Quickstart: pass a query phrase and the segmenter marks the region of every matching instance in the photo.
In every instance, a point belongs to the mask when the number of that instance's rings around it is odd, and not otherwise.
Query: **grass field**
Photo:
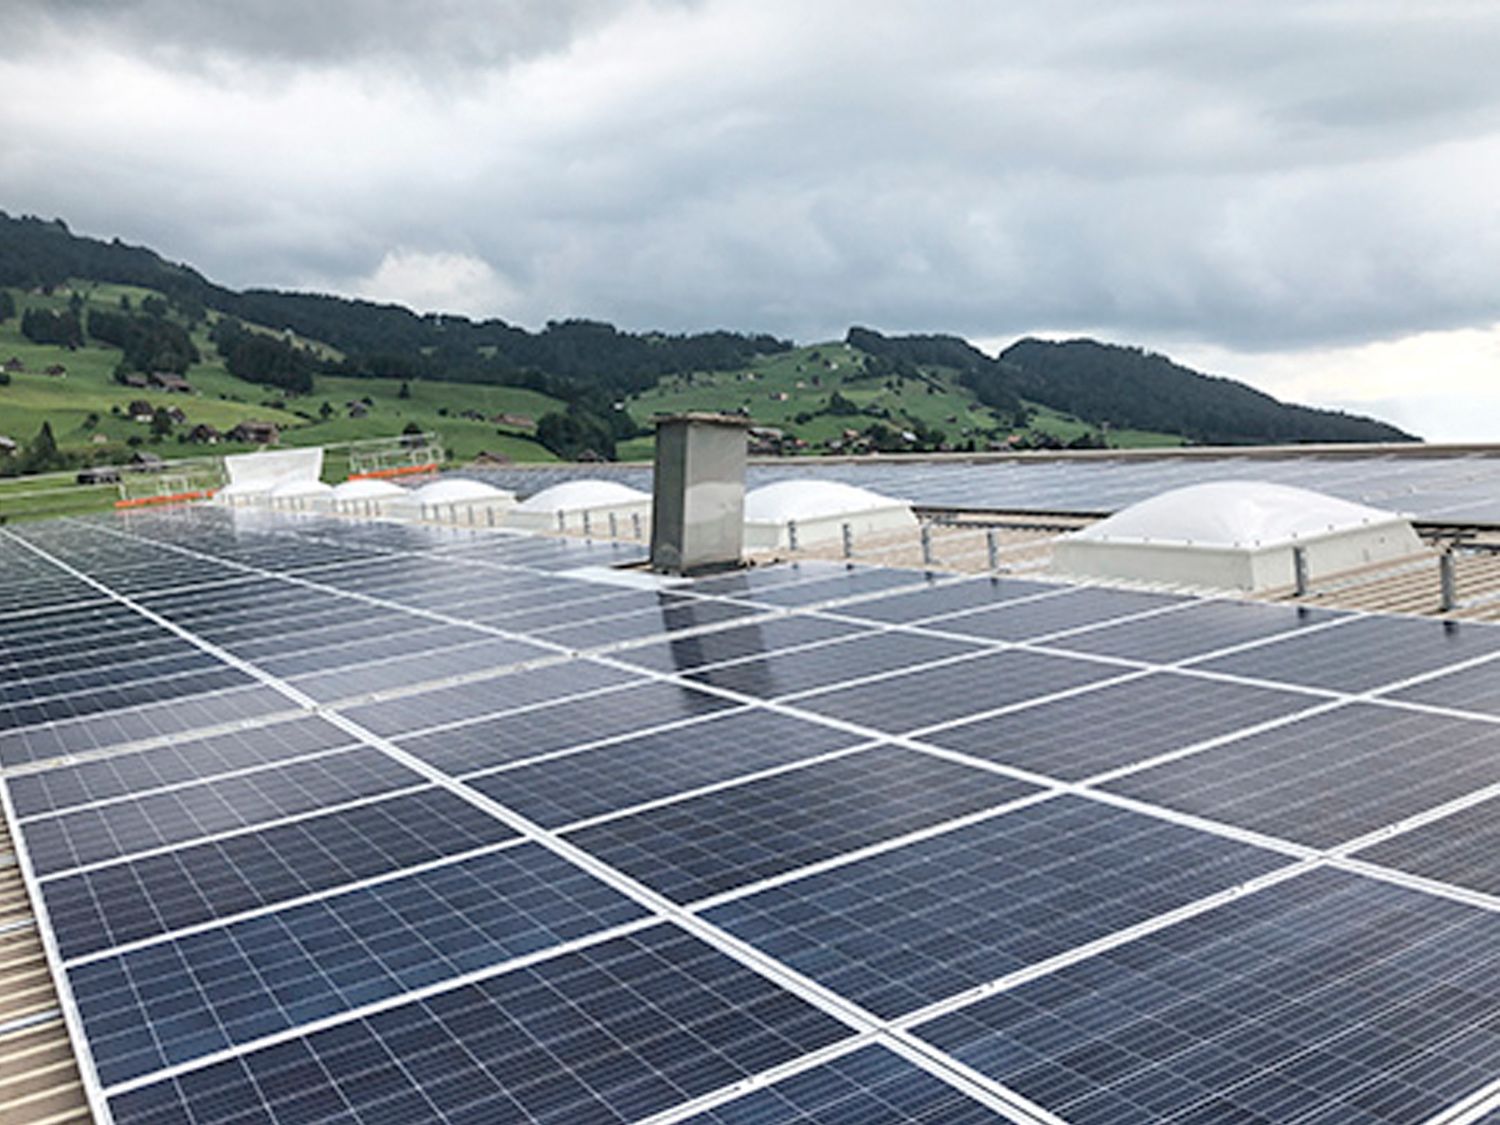
[[[17,317],[0,324],[0,362],[15,356],[27,369],[0,388],[0,433],[25,445],[47,420],[61,449],[107,461],[125,460],[133,450],[129,438],[165,458],[244,451],[254,447],[230,445],[198,446],[180,443],[174,435],[152,442],[148,423],[130,421],[125,413],[130,402],[143,399],[155,406],[178,406],[188,417],[176,430],[182,435],[200,422],[225,432],[247,418],[277,423],[283,445],[324,444],[396,436],[411,423],[440,435],[451,460],[466,461],[485,450],[521,461],[554,461],[553,455],[533,440],[527,427],[505,426],[459,417],[465,411],[477,411],[486,418],[503,412],[535,419],[562,406],[556,399],[520,388],[413,382],[407,399],[399,398],[400,381],[317,376],[312,394],[292,397],[229,375],[208,339],[208,326],[200,325],[191,333],[204,359],[187,372],[193,395],[127,388],[113,381],[119,350],[91,344],[75,350],[31,343],[20,334],[20,313],[31,307],[66,309],[69,289],[65,287],[48,296],[12,291],[18,306]],[[133,287],[79,282],[75,286],[89,306],[116,310],[123,295],[136,305],[151,292]],[[352,418],[347,403],[369,398],[366,417]],[[67,374],[59,379],[39,373],[52,363],[65,365]],[[333,410],[328,420],[321,420],[320,407],[326,401]]]
[[[688,410],[747,411],[755,424],[783,429],[807,441],[815,452],[846,429],[863,429],[878,419],[866,414],[822,414],[834,390],[861,409],[885,409],[891,414],[893,429],[919,422],[942,433],[955,446],[973,438],[984,448],[984,435],[1001,427],[1004,420],[984,405],[947,370],[930,370],[927,380],[865,377],[859,366],[859,354],[841,342],[804,346],[762,360],[748,370],[667,377],[628,403],[633,416],[644,423],[654,414]],[[1034,404],[1031,429],[1051,434],[1065,443],[1095,428],[1077,419]],[[1127,430],[1109,432],[1109,445],[1123,448],[1182,444],[1177,435]],[[652,439],[639,438],[620,446],[621,459],[650,458]],[[814,415],[799,423],[798,416]]]

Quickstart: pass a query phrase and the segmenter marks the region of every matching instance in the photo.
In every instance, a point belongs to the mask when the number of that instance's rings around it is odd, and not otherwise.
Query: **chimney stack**
[[[749,419],[736,415],[693,412],[657,418],[653,499],[651,566],[658,572],[686,575],[741,566],[744,529],[744,490]]]

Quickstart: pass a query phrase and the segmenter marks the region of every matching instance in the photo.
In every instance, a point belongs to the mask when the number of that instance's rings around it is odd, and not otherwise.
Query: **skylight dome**
[[[1224,481],[1181,487],[1140,502],[1059,541],[1054,552],[1053,569],[1062,574],[1259,591],[1289,584],[1294,580],[1294,550],[1302,549],[1310,577],[1420,553],[1423,548],[1408,520],[1401,515],[1300,488],[1258,481]]]
[[[642,526],[642,535],[651,515],[652,495],[614,481],[591,478],[564,482],[541,490],[518,505],[507,517],[508,526],[539,531],[575,530],[603,531],[614,517],[614,533],[635,535],[637,522]]]
[[[914,528],[917,522],[908,503],[844,483],[817,479],[799,479],[779,482],[749,491],[745,496],[746,546],[752,549],[773,549],[791,546],[793,524],[798,546],[841,538],[846,523],[855,537]]]
[[[517,511],[550,513],[650,501],[649,494],[617,482],[598,479],[584,479],[561,483],[539,491],[518,505]]]
[[[513,499],[512,494],[482,482],[460,478],[437,480],[414,490],[410,495],[413,501],[422,505],[465,503]]]

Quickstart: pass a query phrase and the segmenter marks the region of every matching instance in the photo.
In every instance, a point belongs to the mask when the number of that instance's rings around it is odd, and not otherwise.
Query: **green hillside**
[[[627,399],[628,411],[642,423],[654,414],[690,410],[745,412],[757,426],[779,429],[788,437],[780,452],[816,454],[882,451],[978,450],[1107,444],[1120,448],[1182,444],[1182,438],[1169,433],[1138,430],[1103,432],[1074,416],[1033,403],[1023,404],[1020,412],[1000,411],[981,403],[955,368],[938,365],[913,366],[898,373],[878,358],[844,341],[805,346],[762,358],[740,370],[663,377],[655,388]],[[649,437],[621,444],[620,456],[650,456]],[[860,439],[846,438],[847,431],[858,431]],[[879,441],[869,439],[873,428]]]
[[[651,415],[693,408],[742,412],[756,424],[754,451],[781,454],[954,451],[1182,444],[1412,440],[1408,434],[1374,419],[1282,403],[1235,380],[1201,374],[1141,349],[1081,340],[1055,344],[1027,339],[991,358],[959,337],[928,334],[893,336],[853,326],[843,341],[798,347],[769,335],[720,330],[687,334],[626,331],[598,321],[563,319],[534,332],[510,324],[320,294],[224,288],[146,248],[76,235],[62,222],[0,214],[0,363],[13,357],[20,368],[0,390],[0,434],[22,445],[20,455],[0,455],[0,474],[121,460],[142,447],[166,458],[245,447],[186,444],[190,430],[204,424],[224,432],[247,420],[276,423],[287,446],[394,437],[411,427],[437,432],[455,461],[487,451],[515,459],[649,457]],[[194,391],[189,395],[121,386],[116,376],[149,372],[184,374]],[[130,402],[181,409],[186,419],[129,420]],[[56,363],[68,368],[60,379],[42,373]],[[49,424],[56,451],[37,435]]]
[[[486,450],[520,461],[555,460],[555,456],[534,439],[534,421],[565,406],[558,399],[524,388],[314,374],[311,392],[294,396],[231,376],[208,337],[218,315],[209,313],[193,325],[175,309],[166,316],[186,328],[201,357],[184,372],[194,392],[185,394],[123,386],[113,378],[122,350],[91,340],[76,348],[31,342],[21,334],[20,321],[27,309],[66,310],[74,293],[80,297],[84,321],[91,310],[120,311],[122,297],[134,308],[157,293],[145,288],[72,279],[49,295],[9,289],[17,315],[0,322],[0,363],[15,358],[25,367],[0,388],[0,434],[26,445],[47,421],[60,450],[75,463],[115,463],[141,448],[167,458],[246,451],[256,446],[224,442],[200,446],[184,439],[201,422],[225,433],[246,419],[273,422],[279,427],[281,445],[319,445],[395,436],[412,424],[440,435],[451,459],[463,462]],[[128,406],[141,399],[156,407],[179,407],[187,417],[167,434],[153,434],[151,423],[129,420]],[[338,354],[325,344],[300,338],[297,342],[330,357]],[[487,422],[501,413],[532,421],[533,425]],[[53,364],[67,368],[62,378],[43,374]],[[281,338],[283,334],[252,323],[246,328]]]

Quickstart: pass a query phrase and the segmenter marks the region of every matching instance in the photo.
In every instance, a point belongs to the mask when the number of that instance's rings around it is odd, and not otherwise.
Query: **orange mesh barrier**
[[[130,508],[151,505],[182,502],[190,500],[211,498],[214,494],[214,489],[202,489],[172,494],[117,500],[113,506],[117,509]]]
[[[436,462],[417,465],[402,466],[349,475],[348,480],[376,479],[435,472],[439,469]]]

